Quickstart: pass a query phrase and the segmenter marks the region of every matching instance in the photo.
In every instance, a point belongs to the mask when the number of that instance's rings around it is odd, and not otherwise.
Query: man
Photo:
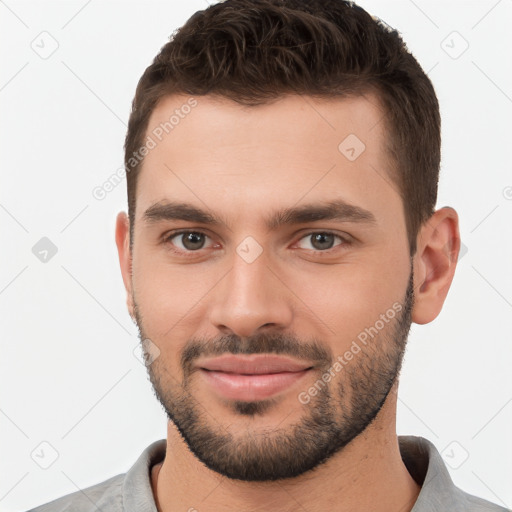
[[[501,511],[505,509],[456,489],[435,446],[421,437],[395,435],[398,378],[411,323],[424,324],[433,321],[440,312],[454,276],[460,243],[457,213],[450,206],[435,210],[440,156],[440,109],[431,83],[396,33],[358,7],[341,0],[228,0],[196,13],[161,51],[138,82],[125,144],[129,212],[117,215],[116,238],[129,312],[138,326],[151,382],[168,416],[168,437],[149,446],[128,472],[33,510],[42,511],[267,511]]]

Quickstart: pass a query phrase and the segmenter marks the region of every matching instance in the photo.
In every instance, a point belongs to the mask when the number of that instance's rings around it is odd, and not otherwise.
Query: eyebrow
[[[306,204],[301,206],[281,209],[266,217],[265,222],[267,228],[272,231],[281,226],[299,224],[320,221],[332,220],[372,224],[377,224],[377,220],[372,212],[341,200],[334,200],[326,203],[316,204]],[[179,202],[164,201],[151,206],[144,212],[142,221],[146,224],[153,224],[161,221],[180,220],[215,226],[222,225],[230,225],[225,220],[191,204]]]

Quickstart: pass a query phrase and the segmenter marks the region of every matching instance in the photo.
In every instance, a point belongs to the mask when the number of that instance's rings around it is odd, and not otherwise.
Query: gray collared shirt
[[[27,512],[110,512],[157,512],[151,485],[151,467],[164,460],[166,449],[166,440],[162,439],[153,443],[147,447],[127,473],[115,476],[103,482],[65,496],[33,509]],[[398,436],[400,450],[402,458],[410,474],[422,488],[411,512],[511,512],[510,510],[464,492],[454,485],[442,458],[435,446],[425,438],[414,436]]]

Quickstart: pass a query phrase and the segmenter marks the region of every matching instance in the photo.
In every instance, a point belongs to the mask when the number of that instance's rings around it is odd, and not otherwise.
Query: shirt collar
[[[411,512],[436,512],[440,510],[448,510],[454,512],[467,510],[464,506],[466,494],[455,486],[439,452],[433,443],[424,438],[416,436],[398,436],[400,451],[403,461],[411,475],[421,488],[420,492]]]

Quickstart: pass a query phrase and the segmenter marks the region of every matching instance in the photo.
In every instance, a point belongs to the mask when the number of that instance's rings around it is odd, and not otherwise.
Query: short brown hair
[[[132,105],[125,145],[125,165],[127,174],[128,208],[130,223],[130,248],[133,242],[137,178],[142,162],[132,157],[144,143],[150,117],[160,99],[171,94],[204,95],[209,94],[222,96],[244,105],[265,104],[286,94],[302,94],[320,98],[358,96],[368,92],[376,93],[386,112],[384,122],[389,134],[387,145],[393,166],[391,178],[402,197],[411,257],[416,251],[416,238],[420,227],[434,212],[437,195],[440,159],[440,119],[438,102],[431,82],[396,31],[351,2],[340,0],[225,0],[196,13],[172,35],[140,79]]]

